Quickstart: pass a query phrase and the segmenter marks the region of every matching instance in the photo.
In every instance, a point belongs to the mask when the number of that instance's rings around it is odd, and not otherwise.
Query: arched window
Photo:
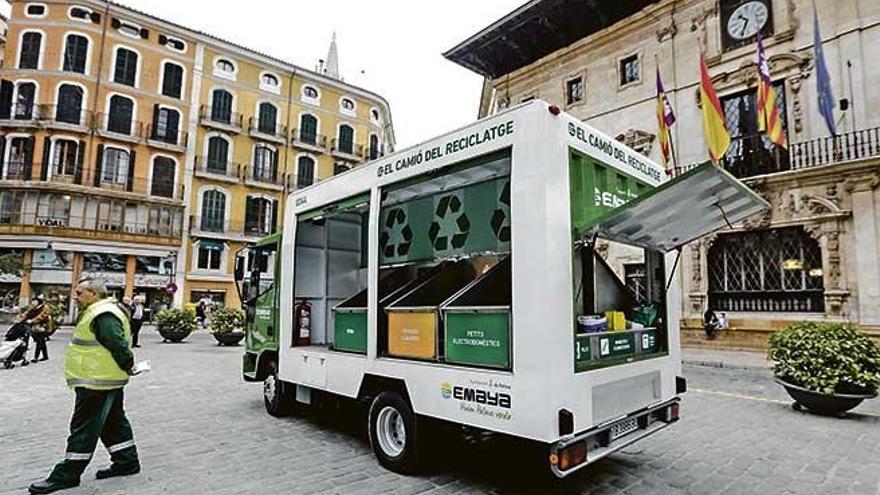
[[[253,175],[253,179],[260,181],[274,183],[277,177],[277,153],[275,149],[262,145],[257,145],[254,150]]]
[[[27,32],[22,35],[19,58],[18,69],[38,69],[41,51],[42,34],[38,32]]]
[[[119,95],[111,95],[108,115],[107,130],[113,132],[127,135],[131,134],[134,111],[134,101],[130,98]]]
[[[204,192],[202,199],[201,210],[201,221],[200,225],[202,230],[216,232],[224,232],[225,216],[226,196],[222,191],[214,190],[209,190]]]
[[[272,200],[261,197],[246,197],[245,225],[245,232],[251,235],[265,235],[274,232],[275,212],[277,205],[277,200]]]
[[[173,198],[174,190],[176,166],[174,160],[168,157],[162,156],[156,156],[153,160],[153,166],[151,180],[151,195],[169,198]]]
[[[380,153],[379,148],[379,140],[377,135],[371,133],[369,144],[369,159],[374,160],[378,158]]]
[[[269,87],[277,87],[279,84],[278,78],[274,74],[264,73],[261,77],[261,85]]]
[[[346,124],[342,124],[339,128],[338,141],[338,151],[344,153],[353,154],[354,138],[354,129],[350,126]]]
[[[208,147],[206,163],[206,170],[213,173],[226,174],[228,163],[229,144],[227,140],[219,136],[214,135],[208,139]]]
[[[215,64],[216,68],[224,72],[231,73],[235,73],[235,66],[230,60],[224,59],[218,59]]]
[[[275,135],[276,130],[276,124],[278,111],[274,104],[263,102],[259,104],[258,117],[258,131],[265,134]]]
[[[114,82],[130,86],[136,86],[138,62],[139,56],[135,51],[122,47],[118,47],[116,53],[114,76]]]
[[[211,113],[211,120],[222,123],[231,124],[232,122],[232,113],[233,95],[229,92],[223,89],[217,89],[213,91]]]
[[[303,96],[310,99],[316,99],[319,97],[319,93],[317,89],[311,86],[304,86],[302,92],[303,92]]]
[[[299,189],[310,186],[314,183],[315,167],[315,162],[313,158],[306,156],[300,156],[297,162],[297,188]]]
[[[71,84],[62,84],[59,88],[58,92],[56,112],[56,121],[78,125],[82,122],[81,121],[84,90],[79,86]]]
[[[176,63],[166,62],[163,66],[162,95],[180,99],[182,95],[184,68]]]
[[[355,105],[354,101],[349,98],[343,98],[340,102],[340,107],[343,111],[348,112],[353,112],[355,109]]]
[[[51,156],[51,171],[53,176],[75,176],[77,168],[81,166],[79,162],[80,145],[79,141],[68,139],[57,139],[54,143]]]
[[[106,147],[104,150],[102,166],[101,170],[102,182],[112,184],[124,184],[128,183],[129,169],[131,167],[130,158],[130,153],[122,149],[110,147]]]
[[[719,235],[709,249],[707,259],[709,274],[709,304],[712,309],[725,311],[774,312],[824,312],[824,304],[822,255],[819,244],[800,227],[783,228]]]
[[[154,119],[152,127],[152,139],[172,144],[178,144],[180,115],[177,110],[170,108],[156,105],[154,108]]]
[[[89,40],[84,36],[76,34],[69,34],[66,38],[66,42],[63,63],[63,70],[85,74],[86,70]]]
[[[301,115],[300,124],[300,132],[299,138],[301,142],[312,144],[316,144],[318,127],[317,119],[315,116],[308,114]]]
[[[16,89],[15,108],[14,115],[16,120],[30,120],[34,117],[33,112],[36,101],[36,84],[31,82],[17,83]]]

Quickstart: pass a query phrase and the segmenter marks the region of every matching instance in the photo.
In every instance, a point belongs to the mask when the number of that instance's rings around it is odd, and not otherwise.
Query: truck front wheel
[[[369,435],[371,446],[381,465],[392,471],[405,474],[415,473],[419,466],[418,432],[416,426],[416,418],[409,404],[397,392],[381,392],[373,401],[369,411]]]
[[[282,417],[290,415],[292,411],[292,402],[293,398],[287,391],[290,387],[285,385],[278,377],[277,369],[277,365],[275,361],[270,361],[267,365],[267,373],[263,387],[264,402],[267,412],[274,417]]]

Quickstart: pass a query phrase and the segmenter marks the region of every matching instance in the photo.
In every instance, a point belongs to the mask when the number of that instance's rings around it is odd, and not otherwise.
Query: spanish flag
[[[726,152],[730,144],[730,137],[725,122],[724,114],[719,100],[712,84],[704,58],[701,53],[700,60],[701,79],[700,92],[704,131],[710,158],[714,162],[719,162]]]
[[[758,62],[758,86],[757,90],[758,108],[758,130],[765,132],[771,142],[783,148],[787,147],[785,135],[777,105],[777,94],[771,79],[768,62],[765,54],[761,38],[759,33],[757,40]]]

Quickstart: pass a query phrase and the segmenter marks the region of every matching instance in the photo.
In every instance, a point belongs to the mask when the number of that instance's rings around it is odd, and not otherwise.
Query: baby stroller
[[[29,346],[30,332],[30,327],[25,322],[21,321],[13,324],[6,333],[4,340],[0,345],[0,361],[6,369],[10,369],[14,367],[16,361],[21,361],[21,366],[27,366],[29,362],[26,355]]]

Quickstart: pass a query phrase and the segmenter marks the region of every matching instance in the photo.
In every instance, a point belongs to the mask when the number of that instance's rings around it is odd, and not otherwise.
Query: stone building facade
[[[684,247],[679,273],[682,290],[683,339],[685,343],[764,348],[768,334],[796,319],[849,321],[880,338],[880,107],[873,104],[880,96],[880,66],[870,62],[880,55],[880,3],[870,0],[815,0],[821,38],[835,99],[835,113],[837,136],[832,138],[818,110],[813,39],[813,2],[809,0],[666,0],[596,4],[563,0],[546,0],[527,4],[446,53],[446,57],[486,77],[479,110],[481,117],[531,98],[545,99],[660,162],[661,156],[657,140],[655,72],[659,71],[677,120],[671,135],[680,171],[708,159],[702,127],[699,96],[699,55],[703,51],[733,140],[722,165],[773,204],[771,211]],[[760,32],[766,50],[772,79],[780,94],[779,108],[789,144],[786,149],[775,147],[758,131],[756,111],[756,39]],[[708,307],[726,313],[732,329],[710,344],[701,335],[701,316]]]

